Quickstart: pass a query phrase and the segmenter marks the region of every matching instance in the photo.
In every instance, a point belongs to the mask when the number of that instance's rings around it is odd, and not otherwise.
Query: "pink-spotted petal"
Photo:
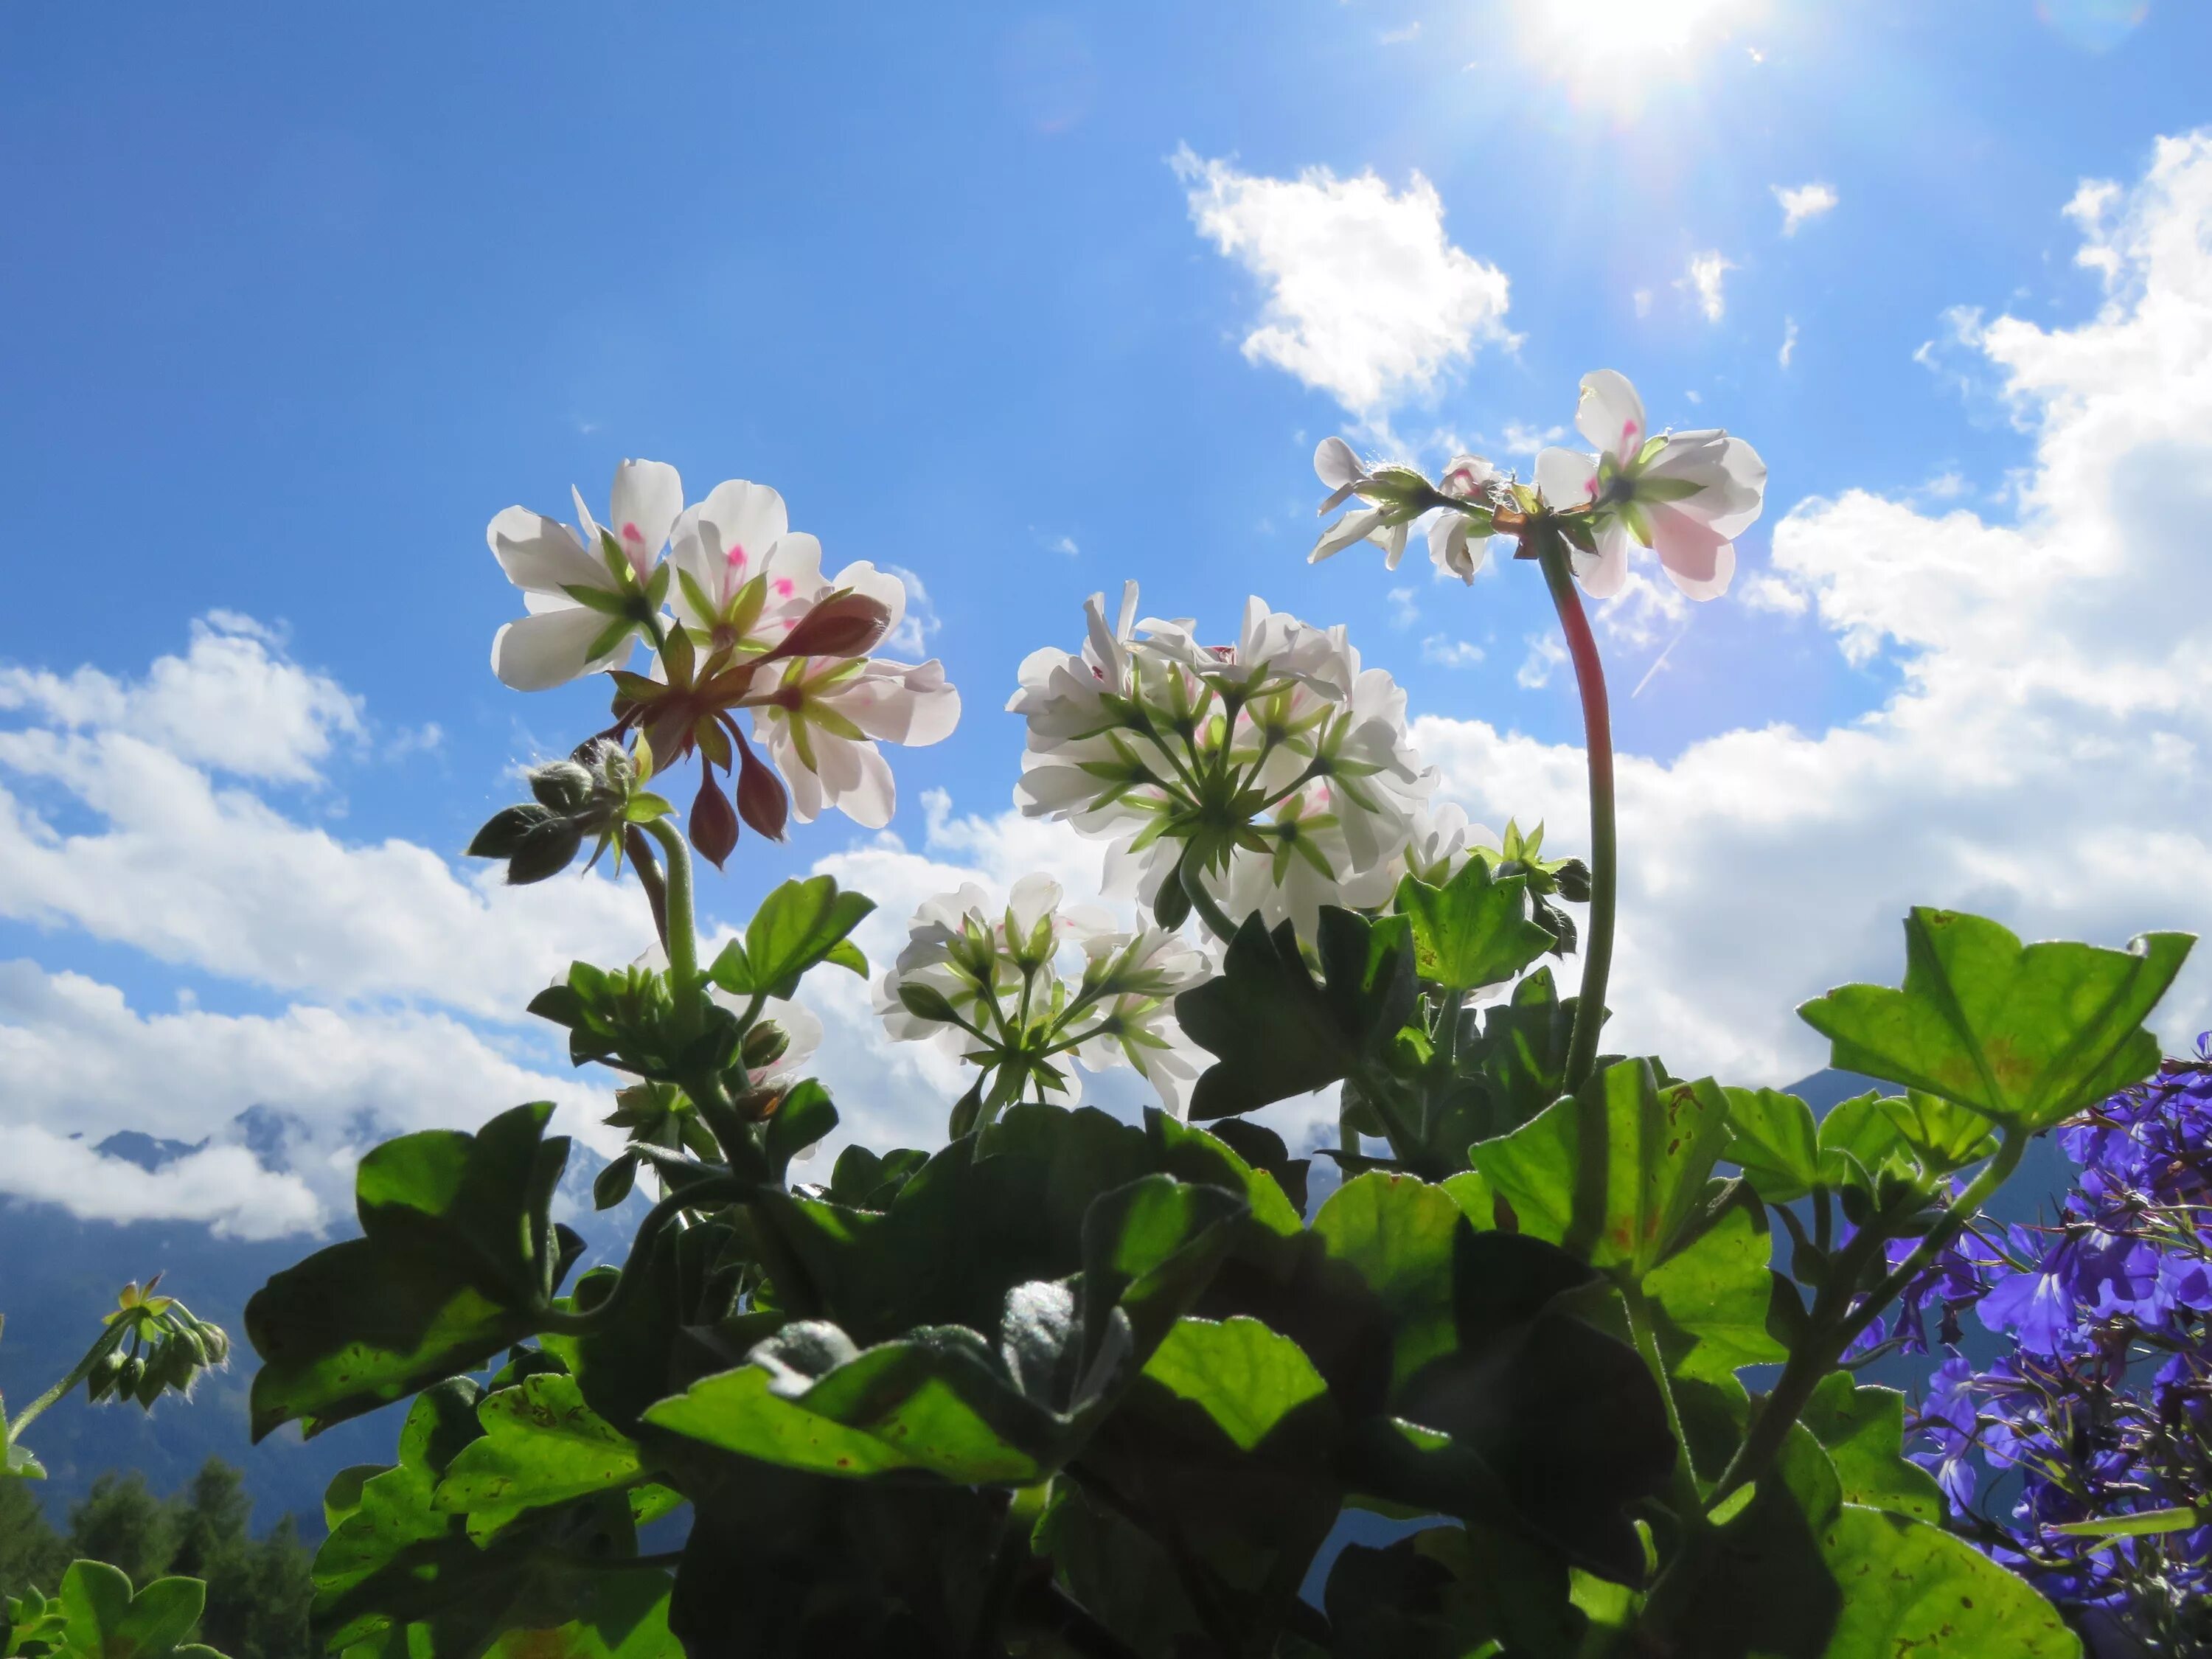
[[[1632,461],[1650,433],[1643,404],[1632,385],[1618,372],[1607,369],[1588,374],[1582,380],[1575,425],[1584,438],[1622,464]]]
[[[665,463],[627,459],[617,465],[611,491],[611,530],[641,581],[648,576],[683,510],[682,487],[678,469]]]

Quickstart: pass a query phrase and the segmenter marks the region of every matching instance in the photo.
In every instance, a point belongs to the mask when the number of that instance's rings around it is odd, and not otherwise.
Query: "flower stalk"
[[[1586,1081],[1594,1065],[1602,1023],[1616,928],[1618,856],[1613,755],[1608,700],[1601,659],[1569,566],[1566,543],[1553,536],[1540,560],[1574,666],[1582,705],[1589,792],[1591,870],[1589,925],[1583,945],[1583,967],[1563,1091],[1572,1093]]]

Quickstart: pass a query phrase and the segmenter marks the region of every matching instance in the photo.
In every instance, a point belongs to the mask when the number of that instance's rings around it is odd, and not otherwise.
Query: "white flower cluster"
[[[983,1122],[1023,1095],[1073,1106],[1081,1085],[1067,1060],[1096,1073],[1127,1064],[1153,1086],[1169,1111],[1180,1119],[1207,1057],[1184,1036],[1173,1015],[1172,998],[1209,976],[1206,958],[1182,939],[1154,926],[1121,930],[1109,914],[1091,907],[1062,907],[1062,889],[1048,877],[1034,874],[1016,883],[1003,908],[972,883],[925,903],[913,919],[908,942],[880,986],[877,1008],[893,1037],[933,1041],[984,1068],[975,1090]]]
[[[660,703],[641,694],[636,719],[662,770],[696,749],[713,788],[712,767],[752,762],[733,715],[750,710],[751,738],[764,747],[791,790],[790,811],[803,822],[833,806],[872,829],[888,823],[894,806],[894,781],[877,742],[933,744],[954,729],[960,702],[938,661],[908,665],[868,654],[903,617],[907,595],[899,578],[862,561],[825,578],[817,538],[789,531],[785,501],[773,488],[728,480],[688,509],[676,468],[653,461],[624,460],[615,471],[608,525],[597,524],[578,493],[574,527],[516,506],[492,520],[487,538],[504,572],[523,592],[527,615],[501,628],[491,648],[495,673],[518,690],[548,690],[592,672],[622,669],[642,634],[658,653],[653,679],[669,688]],[[738,805],[764,834],[781,834],[778,804],[758,805],[740,777]]]
[[[1024,660],[1011,708],[1028,721],[1027,752],[1016,799],[1025,815],[1067,818],[1081,834],[1109,840],[1108,893],[1133,894],[1177,920],[1188,908],[1169,884],[1231,924],[1256,910],[1272,924],[1288,918],[1310,936],[1322,904],[1368,907],[1387,902],[1434,781],[1407,741],[1404,693],[1385,671],[1363,668],[1341,626],[1323,630],[1250,599],[1235,645],[1200,644],[1188,619],[1134,621],[1138,589],[1131,582],[1110,627],[1099,595],[1088,603],[1088,639],[1079,653],[1041,649]]]
[[[1547,447],[1536,459],[1534,489],[1515,484],[1476,455],[1457,455],[1436,486],[1405,465],[1362,462],[1343,438],[1326,438],[1315,453],[1316,474],[1332,490],[1319,508],[1325,514],[1357,495],[1360,504],[1325,527],[1309,556],[1315,562],[1365,540],[1383,548],[1387,568],[1396,568],[1413,523],[1427,514],[1431,558],[1440,572],[1472,582],[1492,533],[1517,533],[1536,514],[1565,514],[1583,521],[1571,553],[1574,574],[1595,598],[1617,595],[1626,583],[1632,548],[1649,548],[1678,589],[1692,599],[1709,600],[1726,592],[1735,568],[1735,541],[1762,512],[1766,466],[1750,443],[1716,428],[1651,434],[1641,398],[1627,379],[1613,370],[1599,370],[1582,380],[1575,425],[1596,453]]]

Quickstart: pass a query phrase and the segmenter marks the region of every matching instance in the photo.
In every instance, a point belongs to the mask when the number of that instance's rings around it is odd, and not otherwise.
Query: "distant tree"
[[[37,1499],[33,1482],[20,1480],[0,1480],[0,1597],[19,1596],[27,1586],[35,1585],[50,1591],[57,1585],[71,1557],[65,1541],[52,1525]]]
[[[85,1498],[71,1510],[68,1544],[70,1557],[104,1561],[124,1571],[135,1583],[142,1584],[167,1572],[178,1543],[175,1510],[148,1490],[143,1474],[134,1471],[126,1474],[106,1473],[96,1478]]]
[[[30,1585],[53,1594],[70,1561],[80,1558],[105,1561],[123,1569],[137,1583],[172,1573],[204,1579],[207,1601],[196,1638],[231,1659],[311,1659],[317,1651],[308,1634],[312,1553],[289,1515],[262,1540],[251,1536],[251,1502],[240,1469],[211,1457],[184,1489],[166,1500],[151,1493],[139,1473],[103,1474],[72,1511],[66,1535],[55,1530],[37,1502],[32,1482],[0,1480],[0,1595],[17,1595]]]

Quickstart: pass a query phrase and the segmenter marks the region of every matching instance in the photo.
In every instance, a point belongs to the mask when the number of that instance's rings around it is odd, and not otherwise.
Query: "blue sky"
[[[1149,609],[1229,632],[1247,592],[1352,633],[1430,717],[1473,805],[1576,823],[1554,761],[1577,734],[1565,676],[1525,685],[1548,612],[1527,566],[1459,588],[1358,552],[1309,571],[1314,441],[1342,428],[1437,459],[1452,435],[1525,469],[1510,436],[1564,424],[1586,368],[1622,368],[1662,422],[1725,425],[1754,441],[1771,468],[1767,518],[1744,539],[1738,594],[1691,615],[1656,603],[1610,625],[1623,747],[1652,761],[1657,805],[1693,744],[1783,720],[1814,738],[1908,696],[1942,653],[1987,667],[2009,650],[1972,618],[1932,642],[1856,598],[1844,542],[2051,520],[2028,484],[2063,465],[2065,394],[1983,325],[2004,313],[2052,340],[2084,337],[2150,267],[2079,262],[2092,216],[2063,212],[2085,179],[2113,179],[2139,228],[2188,222],[2194,185],[2152,188],[2154,143],[2205,123],[2212,13],[2170,0],[1950,0],[1946,5],[1722,3],[1681,48],[1622,58],[1535,39],[1536,4],[1304,3],[940,9],[580,5],[197,9],[1,9],[0,485],[16,506],[16,601],[0,618],[0,662],[136,683],[212,612],[309,710],[295,761],[226,768],[204,731],[167,749],[299,837],[447,862],[512,788],[509,769],[599,724],[599,691],[514,696],[485,667],[489,635],[516,608],[482,540],[490,514],[514,501],[562,513],[572,482],[596,503],[622,455],[675,462],[695,496],[727,476],[773,483],[829,552],[915,572],[967,718],[941,747],[896,756],[905,848],[1003,876],[1020,728],[997,711],[1034,647],[1075,642],[1083,596],[1137,577]],[[1432,186],[1443,242],[1507,281],[1506,308],[1425,378],[1366,408],[1243,349],[1285,271],[1228,254],[1193,216],[1207,164],[1237,204],[1276,180],[1307,207],[1358,179],[1409,212]],[[143,1022],[179,1004],[245,1018],[450,1019],[522,1072],[546,1063],[533,1038],[425,980],[358,985],[198,917],[161,927],[21,894],[0,904],[0,957],[110,987]],[[2007,859],[2068,858],[2066,830],[2022,818],[2019,777],[1925,854],[1926,896],[2091,931],[2202,920],[2084,896]],[[52,837],[101,835],[112,799],[29,775],[19,754],[0,779]],[[788,871],[872,850],[834,818],[771,854],[749,842],[720,909]],[[1720,936],[1647,966],[1668,988],[1729,968]],[[2129,743],[2197,740],[2170,681]],[[2197,860],[2197,762],[2158,809]],[[1802,1049],[1690,1037],[1689,1048],[1785,1071]],[[1786,234],[1777,191],[1819,182],[1835,204]],[[158,836],[58,870],[149,872]],[[2083,653],[2165,623],[2148,592]],[[1857,490],[1895,512],[1873,529],[1821,507]],[[947,791],[955,829],[932,844],[921,797]],[[1771,566],[1772,535],[1797,513],[1805,554]],[[1872,927],[1851,912],[1837,955],[1853,967]],[[1711,305],[1690,276],[1701,255],[1725,266]],[[1767,902],[1719,885],[1698,915]],[[143,1127],[204,1133],[214,1106]]]

